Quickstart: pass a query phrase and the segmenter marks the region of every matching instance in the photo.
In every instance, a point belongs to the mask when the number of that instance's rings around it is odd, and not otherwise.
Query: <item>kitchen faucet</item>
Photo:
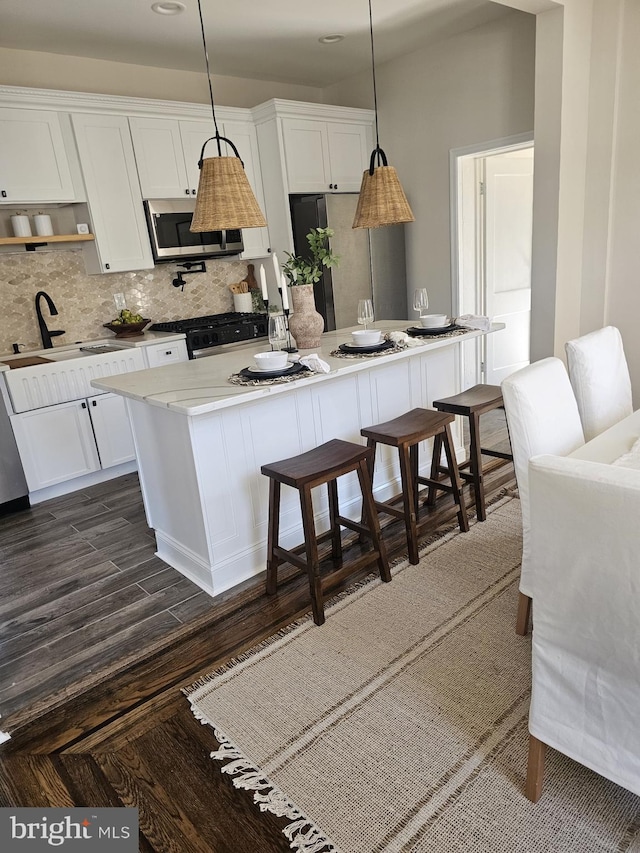
[[[43,317],[40,305],[40,301],[43,296],[47,303],[51,317],[59,314],[52,299],[45,291],[37,291],[35,298],[35,304],[38,323],[44,349],[53,348],[52,337],[65,334],[65,330],[49,330]]]

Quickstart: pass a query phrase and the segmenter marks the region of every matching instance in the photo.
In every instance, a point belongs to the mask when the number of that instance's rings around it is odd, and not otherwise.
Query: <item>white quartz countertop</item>
[[[225,347],[223,352],[195,360],[94,380],[91,384],[96,388],[193,416],[255,400],[266,396],[289,391],[311,383],[328,381],[337,376],[378,367],[392,360],[408,358],[427,351],[458,344],[487,333],[480,330],[470,330],[462,335],[435,339],[421,338],[421,345],[374,358],[341,359],[330,355],[340,344],[351,342],[351,332],[360,326],[323,334],[320,346],[312,350],[300,350],[298,355],[303,356],[315,352],[330,365],[330,374],[306,374],[298,380],[279,384],[252,386],[237,386],[228,381],[229,376],[253,365],[253,353],[270,349],[268,342],[264,340]],[[415,324],[415,320],[401,321],[378,321],[372,326],[385,332],[405,330]],[[494,323],[489,333],[504,329],[504,324]]]

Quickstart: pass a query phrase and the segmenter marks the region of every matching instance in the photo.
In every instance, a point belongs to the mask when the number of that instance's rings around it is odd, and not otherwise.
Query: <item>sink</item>
[[[90,352],[86,352],[79,350],[63,350],[59,352],[48,351],[41,356],[48,361],[61,361],[65,360],[85,357],[92,354]]]

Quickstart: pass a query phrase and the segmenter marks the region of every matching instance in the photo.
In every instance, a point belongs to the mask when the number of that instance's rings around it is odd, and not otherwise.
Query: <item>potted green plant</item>
[[[335,267],[339,262],[339,256],[335,255],[329,245],[329,239],[335,235],[331,228],[312,228],[306,236],[310,249],[310,257],[286,253],[288,259],[283,266],[283,273],[292,286],[291,292],[293,309],[289,324],[291,332],[299,349],[310,349],[319,346],[321,334],[324,330],[324,318],[316,311],[313,287],[321,278],[324,268]]]

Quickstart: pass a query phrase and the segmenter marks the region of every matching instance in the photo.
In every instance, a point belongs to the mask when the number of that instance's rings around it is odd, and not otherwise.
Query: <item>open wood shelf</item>
[[[60,242],[91,241],[95,239],[93,234],[71,234],[69,235],[55,235],[43,236],[21,237],[0,237],[0,245],[7,245],[22,244],[26,245],[35,244],[40,244]]]

